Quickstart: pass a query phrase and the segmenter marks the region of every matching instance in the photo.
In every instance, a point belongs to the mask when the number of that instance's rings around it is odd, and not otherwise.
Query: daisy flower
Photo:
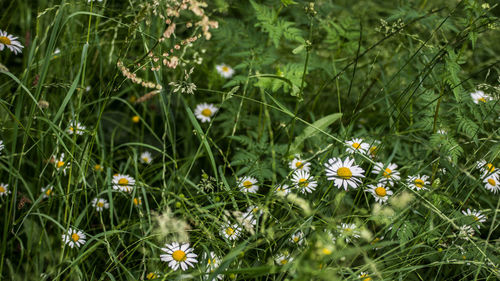
[[[66,174],[66,170],[68,165],[69,164],[64,161],[64,153],[61,153],[60,157],[59,158],[55,158],[54,164],[56,168],[59,172],[62,171],[65,176]]]
[[[151,280],[156,279],[161,277],[161,276],[158,272],[154,271],[156,272],[150,272],[146,275],[146,279],[149,280]]]
[[[231,78],[234,74],[234,69],[233,69],[229,66],[223,63],[221,64],[216,66],[216,69],[217,71],[222,77],[227,78]]]
[[[484,175],[486,175],[495,172],[496,168],[492,163],[488,163],[488,162],[484,160],[481,160],[477,162],[477,168],[481,170],[480,171],[484,173]]]
[[[42,188],[41,187],[41,191],[43,194],[42,198],[47,198],[53,195],[53,186],[51,185],[47,185],[46,187]]]
[[[461,238],[466,240],[470,236],[474,236],[475,232],[473,228],[471,226],[467,225],[464,225],[460,227],[458,236]]]
[[[140,197],[136,197],[134,198],[133,199],[133,204],[136,206],[142,205],[142,201]]]
[[[317,186],[317,181],[314,181],[314,178],[310,176],[309,172],[308,172],[304,170],[298,170],[294,172],[291,180],[297,188],[299,188],[300,192],[304,193],[311,193],[314,191]]]
[[[390,163],[385,167],[385,164],[384,164],[380,162],[376,162],[372,170],[372,173],[380,175],[382,175],[382,177],[380,180],[381,183],[388,184],[392,186],[393,186],[395,181],[399,181],[400,179],[400,175],[399,171],[396,170],[398,166],[396,164]]]
[[[308,162],[303,160],[297,155],[296,155],[294,159],[290,162],[289,163],[289,168],[293,170],[303,170],[307,172],[309,172],[311,163]]]
[[[134,115],[131,119],[133,123],[139,123],[140,119],[141,118],[137,115]]]
[[[252,177],[243,177],[240,182],[239,185],[240,190],[244,192],[255,193],[256,193],[259,187],[256,185],[257,181],[258,180]]]
[[[234,240],[238,239],[242,232],[242,228],[236,224],[231,224],[227,223],[223,225],[220,232],[221,236],[223,236],[229,240]]]
[[[288,185],[284,184],[280,185],[278,185],[275,190],[275,192],[280,193],[282,193],[286,195],[287,194],[291,192],[290,187]]]
[[[103,211],[103,209],[107,209],[109,208],[109,204],[106,199],[100,198],[94,198],[91,203],[92,203],[92,206],[99,212]]]
[[[303,237],[304,235],[302,231],[297,231],[296,233],[292,234],[289,240],[291,242],[300,246],[301,245],[302,245],[304,241]]]
[[[357,188],[361,182],[361,178],[365,177],[363,176],[364,170],[358,166],[354,164],[354,159],[347,158],[343,161],[339,158],[332,158],[328,160],[328,163],[324,163],[326,175],[328,180],[334,181],[334,185],[339,188],[343,188],[347,191],[348,187]]]
[[[201,103],[196,106],[194,113],[195,115],[202,123],[211,121],[211,118],[218,110],[219,109],[212,104],[205,103]]]
[[[479,102],[481,102],[485,103],[488,101],[490,101],[494,99],[489,95],[484,93],[483,91],[479,90],[475,92],[470,94],[472,99],[475,104],[479,104]]]
[[[494,173],[485,178],[483,181],[485,184],[485,188],[490,191],[496,194],[500,189],[500,184],[499,180],[498,175],[497,173]]]
[[[388,199],[393,193],[393,192],[381,182],[377,185],[368,185],[369,189],[368,191],[372,194],[375,199],[375,201],[381,203],[381,204],[386,203]]]
[[[292,261],[293,261],[293,257],[289,256],[291,255],[287,253],[285,253],[278,255],[275,259],[276,263],[281,266],[283,266],[287,264]]]
[[[487,217],[479,211],[475,210],[468,209],[465,211],[466,210],[462,210],[462,213],[466,216],[471,216],[474,220],[476,222],[483,223],[486,221]],[[478,229],[480,228],[480,225],[477,225]]]
[[[210,252],[209,254],[204,253],[204,258],[207,262],[206,269],[207,276],[206,277],[212,273],[219,267],[221,260],[221,258],[217,256],[214,252]],[[220,280],[222,280],[224,276],[221,274],[217,274],[216,278]]]
[[[101,172],[103,171],[103,169],[102,165],[98,164],[94,165],[94,171]]]
[[[423,190],[427,190],[429,189],[425,187],[431,183],[428,181],[427,181],[429,177],[427,175],[423,175],[423,176],[418,175],[416,176],[408,176],[407,181],[408,186],[413,190],[418,190],[416,191]]]
[[[5,147],[5,145],[4,145],[2,140],[0,140],[0,155],[1,153]]]
[[[0,197],[5,196],[6,196],[12,192],[8,190],[8,184],[0,183]]]
[[[363,141],[365,140],[359,138],[355,138],[353,139],[344,143],[348,146],[347,147],[346,152],[351,153],[355,153],[357,152],[365,154],[367,153],[370,147],[371,146],[367,143]]]
[[[70,124],[67,130],[67,132],[68,134],[73,135],[71,134],[83,135],[84,131],[87,128],[84,126],[80,124],[82,123],[78,122],[74,121],[76,120],[72,120],[69,122]]]
[[[161,261],[168,262],[168,266],[174,270],[176,270],[180,267],[183,271],[187,270],[189,266],[194,267],[194,263],[198,262],[196,259],[197,255],[193,252],[193,248],[190,248],[190,243],[179,244],[178,242],[174,242],[170,244],[166,244],[164,248],[160,248],[165,254],[160,255]]]
[[[358,275],[358,279],[359,278],[363,281],[372,281],[372,279],[369,275],[368,272],[362,272]]]
[[[353,236],[355,238],[360,238],[360,233],[358,229],[357,231],[357,227],[355,224],[351,224],[341,223],[341,225],[337,227],[341,234],[347,242],[350,242]]]
[[[113,189],[122,191],[123,192],[130,192],[132,191],[135,184],[135,179],[131,177],[128,175],[119,174],[115,174],[112,179]]]
[[[147,151],[143,152],[140,156],[140,161],[141,163],[150,164],[152,163],[152,156],[150,152]]]
[[[63,234],[62,237],[63,242],[70,246],[72,249],[74,246],[79,247],[84,244],[85,244],[86,240],[86,236],[82,231],[75,229],[69,228],[69,229],[66,234]]]
[[[3,51],[5,47],[9,48],[11,52],[14,52],[14,54],[22,53],[22,48],[24,48],[18,40],[17,41],[18,37],[15,37],[9,34],[5,31],[0,30],[0,51]]]
[[[381,143],[381,142],[376,140],[372,142],[368,151],[370,156],[373,158],[374,158],[379,150],[379,147]]]

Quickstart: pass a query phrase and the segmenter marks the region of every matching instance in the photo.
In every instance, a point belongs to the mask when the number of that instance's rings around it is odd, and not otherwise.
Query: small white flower
[[[354,164],[354,159],[347,158],[343,161],[339,158],[332,158],[328,160],[328,163],[324,163],[326,175],[328,180],[334,181],[334,185],[339,188],[343,188],[347,191],[348,187],[357,188],[361,182],[361,178],[365,177],[363,176],[364,170],[358,166]]]
[[[234,69],[233,69],[229,66],[223,63],[221,64],[216,66],[217,71],[222,77],[227,78],[231,78],[234,74]]]
[[[60,52],[61,52],[59,48],[57,48],[55,49],[53,54],[56,55],[60,54]]]
[[[355,224],[351,224],[341,223],[341,225],[337,227],[341,234],[346,241],[346,242],[350,242],[353,236],[355,238],[360,238],[360,233],[358,229],[357,231],[357,227]]]
[[[296,233],[292,234],[292,235],[289,240],[291,242],[300,246],[301,245],[303,244],[304,240],[303,236],[304,236],[303,232],[301,231],[297,231]]]
[[[222,236],[229,240],[235,240],[239,238],[242,233],[242,228],[239,226],[240,225],[227,223],[223,225],[220,232],[221,236]]]
[[[408,186],[413,190],[421,191],[422,190],[428,190],[427,186],[431,183],[428,181],[427,181],[429,177],[427,175],[423,175],[423,176],[418,175],[416,176],[408,176],[407,181]]]
[[[464,225],[460,227],[459,232],[459,237],[466,240],[470,236],[474,236],[475,232],[473,228],[471,226],[467,225]]]
[[[372,194],[376,201],[382,204],[387,202],[388,198],[393,194],[393,192],[381,182],[379,184],[375,185],[368,185],[369,189],[368,191]]]
[[[278,255],[275,259],[275,260],[278,265],[283,266],[293,261],[293,257],[291,257],[291,255],[287,253],[285,253]]]
[[[53,187],[54,186],[50,185],[45,186],[47,187],[41,188],[42,195],[43,193],[42,198],[48,198],[53,195]]]
[[[109,208],[109,204],[106,199],[100,198],[94,198],[92,201],[92,206],[99,212],[103,211],[103,209],[107,209]]]
[[[483,214],[482,215],[481,211],[468,209],[466,211],[464,210],[463,209],[462,213],[467,216],[471,216],[474,220],[476,222],[483,223],[486,221],[487,217]],[[477,227],[480,228],[480,226],[478,223]]]
[[[0,51],[3,51],[5,47],[9,48],[14,54],[22,53],[22,48],[24,48],[18,40],[17,41],[18,37],[15,37],[9,34],[5,31],[0,30]]]
[[[255,178],[246,176],[247,177],[243,177],[239,182],[239,187],[241,191],[251,193],[256,193],[259,187],[256,185],[257,181]]]
[[[440,129],[436,131],[437,134],[446,135],[447,135],[447,131],[443,129]]]
[[[488,175],[495,172],[496,168],[493,164],[488,162],[484,160],[481,160],[477,162],[476,166],[484,175]]]
[[[4,145],[2,140],[0,140],[0,156],[2,152],[5,147],[5,145]]]
[[[82,123],[78,122],[74,121],[76,120],[72,120],[69,122],[70,124],[67,130],[67,132],[68,134],[73,135],[71,134],[83,135],[84,131],[87,128],[84,126],[80,124]]]
[[[285,195],[291,192],[291,190],[289,186],[285,184],[281,184],[283,185],[278,185],[275,190],[276,193],[281,193]]]
[[[377,140],[370,142],[369,155],[370,157],[374,158],[376,155],[379,149],[381,142]]]
[[[113,189],[118,190],[124,192],[129,192],[129,193],[133,190],[135,183],[135,179],[131,177],[128,175],[119,174],[115,174],[112,181],[113,185]]]
[[[346,151],[349,153],[354,153],[358,152],[364,154],[365,154],[369,151],[370,145],[362,139],[360,138],[355,138],[353,139],[344,143],[348,146],[347,147]]]
[[[293,173],[292,178],[293,179],[291,179],[294,184],[299,190],[302,193],[311,193],[314,191],[317,186],[317,181],[314,181],[314,178],[310,176],[309,172],[308,172],[304,170],[298,170]]]
[[[307,172],[309,172],[311,163],[308,162],[303,160],[298,156],[300,155],[296,155],[294,159],[290,162],[289,163],[289,168],[293,170],[303,170]]]
[[[205,103],[202,103],[197,105],[194,113],[195,115],[202,123],[211,121],[211,118],[218,110],[219,109],[212,104]]]
[[[377,174],[382,176],[380,180],[378,180],[382,183],[387,184],[393,186],[395,182],[400,180],[400,175],[399,171],[396,170],[398,166],[396,164],[390,163],[386,166],[384,163],[378,162],[374,165],[372,172],[373,173]]]
[[[214,272],[219,266],[221,261],[221,258],[217,256],[214,252],[211,252],[207,255],[208,254],[204,253],[204,258],[205,259],[207,263],[206,270],[206,278],[208,278],[210,274]],[[222,280],[224,276],[223,274],[217,274],[216,278],[220,280]]]
[[[5,196],[6,196],[12,192],[8,189],[8,184],[0,183],[0,197]]]
[[[76,247],[80,247],[82,245],[86,243],[86,236],[82,231],[75,229],[69,228],[69,229],[66,234],[63,234],[62,237],[63,242],[70,246],[72,248],[76,246]]]
[[[147,151],[143,152],[140,156],[140,162],[142,163],[151,164],[152,162],[152,156],[150,152]]]
[[[486,177],[483,181],[485,184],[485,188],[490,191],[496,194],[499,190],[500,192],[500,182],[499,178],[498,173],[493,173]]]
[[[493,98],[487,94],[480,90],[479,90],[475,92],[470,94],[472,99],[475,104],[479,104],[481,102],[485,103],[488,101],[494,100],[493,99]]]
[[[178,242],[174,242],[170,244],[166,244],[164,248],[160,248],[165,254],[160,255],[161,261],[168,262],[168,266],[174,270],[176,270],[180,267],[183,271],[187,270],[189,266],[194,268],[194,263],[198,262],[196,258],[198,256],[193,252],[193,248],[190,248],[190,243],[179,244]]]
[[[63,153],[62,152],[59,158],[55,157],[54,158],[55,161],[54,162],[56,168],[59,172],[62,171],[65,176],[66,174],[66,170],[68,166],[69,163],[66,163],[64,160],[64,158],[65,154]]]

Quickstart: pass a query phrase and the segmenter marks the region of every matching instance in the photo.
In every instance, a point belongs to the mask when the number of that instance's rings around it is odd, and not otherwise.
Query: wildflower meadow
[[[493,0],[31,0],[1,0],[0,39],[0,280],[290,280],[500,280],[500,157],[500,2]]]

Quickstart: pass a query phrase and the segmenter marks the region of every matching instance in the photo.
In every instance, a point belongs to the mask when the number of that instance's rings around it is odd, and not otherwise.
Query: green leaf
[[[317,134],[318,132],[323,131],[334,122],[341,118],[342,113],[333,113],[335,114],[328,115],[318,120],[311,124],[306,128],[304,130],[299,136],[297,136],[291,146],[290,150],[292,154],[298,153],[304,141],[309,138]]]
[[[281,0],[282,3],[285,7],[289,5],[293,5],[298,4],[298,3],[292,0]]]

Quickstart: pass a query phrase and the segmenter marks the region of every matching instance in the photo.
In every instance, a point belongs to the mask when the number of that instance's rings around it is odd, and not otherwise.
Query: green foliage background
[[[22,0],[5,2],[0,28],[19,37],[25,48],[18,57],[7,50],[0,52],[0,63],[9,70],[0,72],[0,133],[6,147],[0,156],[0,181],[8,184],[12,193],[0,200],[1,241],[0,280],[144,280],[150,271],[162,272],[159,280],[212,279],[219,273],[233,280],[359,280],[360,272],[369,272],[372,280],[497,280],[499,276],[499,195],[486,190],[476,166],[481,159],[499,166],[499,10],[496,1],[449,0],[371,1],[212,0],[205,9],[211,20],[219,22],[209,41],[202,37],[183,53],[180,65],[175,70],[164,67],[154,72],[148,69],[155,64],[147,52],[167,52],[178,40],[190,37],[189,30],[176,29],[175,39],[158,44],[166,22],[153,12],[154,1],[49,1]],[[375,160],[355,154],[356,162],[365,169],[367,178],[361,188],[345,191],[326,179],[323,164],[331,157],[346,157],[344,141],[355,137],[381,141]],[[369,173],[375,161],[398,163],[401,175],[429,174],[432,184],[428,192],[412,192],[403,181],[394,188],[396,198],[386,207],[377,206],[365,186],[376,181]],[[319,183],[315,192],[299,199],[276,195],[275,188],[290,181],[289,163],[297,153],[312,163],[311,173]],[[165,242],[188,239],[199,257],[199,266],[184,273],[171,271],[158,257]],[[236,213],[256,204],[262,211],[254,231],[236,242],[224,241],[219,234],[223,222]],[[162,85],[162,90],[144,103],[133,102],[152,90],[130,82],[116,67],[119,60],[145,80]],[[460,212],[468,208],[480,210],[489,217],[473,237],[461,239],[458,234],[461,225],[474,223]],[[339,238],[333,242],[327,231],[336,234],[340,222],[357,223],[363,236],[350,244]],[[68,227],[76,227],[88,234],[88,242],[79,249],[65,248],[60,238]],[[111,189],[111,180],[114,173],[131,174],[139,183],[130,196]],[[200,102],[212,103],[221,108],[210,123],[200,123],[192,112]],[[260,187],[258,194],[243,194],[238,187],[238,179],[248,174],[258,179]],[[220,268],[209,276],[205,274],[206,260],[201,253],[213,251],[223,259]],[[64,152],[71,165],[66,175],[58,173],[49,159]],[[70,119],[76,119],[88,128],[83,136],[69,135],[66,130]],[[193,83],[198,87],[193,95],[176,93],[170,83]],[[100,214],[89,204],[95,196],[108,199],[111,207]],[[236,73],[231,79],[223,79],[214,68],[223,62],[233,67]],[[474,104],[469,94],[479,89],[494,97],[490,102]],[[284,267],[274,264],[274,257],[284,251],[292,254],[295,260]],[[305,232],[305,246],[290,245],[289,237],[298,230]],[[138,155],[147,149],[155,156],[152,165],[141,165]],[[54,196],[45,199],[39,189],[54,184]],[[159,13],[164,12],[170,1],[159,0]],[[197,17],[187,14],[180,18],[183,24]],[[141,206],[135,206],[131,198],[142,198]],[[133,115],[141,116],[138,125],[130,121]],[[321,252],[325,247],[334,250],[329,256]],[[101,172],[93,170],[96,163],[105,168]],[[47,109],[39,105],[40,99],[49,103]],[[188,224],[188,237],[181,227]],[[193,73],[186,79],[186,72],[193,68]]]

